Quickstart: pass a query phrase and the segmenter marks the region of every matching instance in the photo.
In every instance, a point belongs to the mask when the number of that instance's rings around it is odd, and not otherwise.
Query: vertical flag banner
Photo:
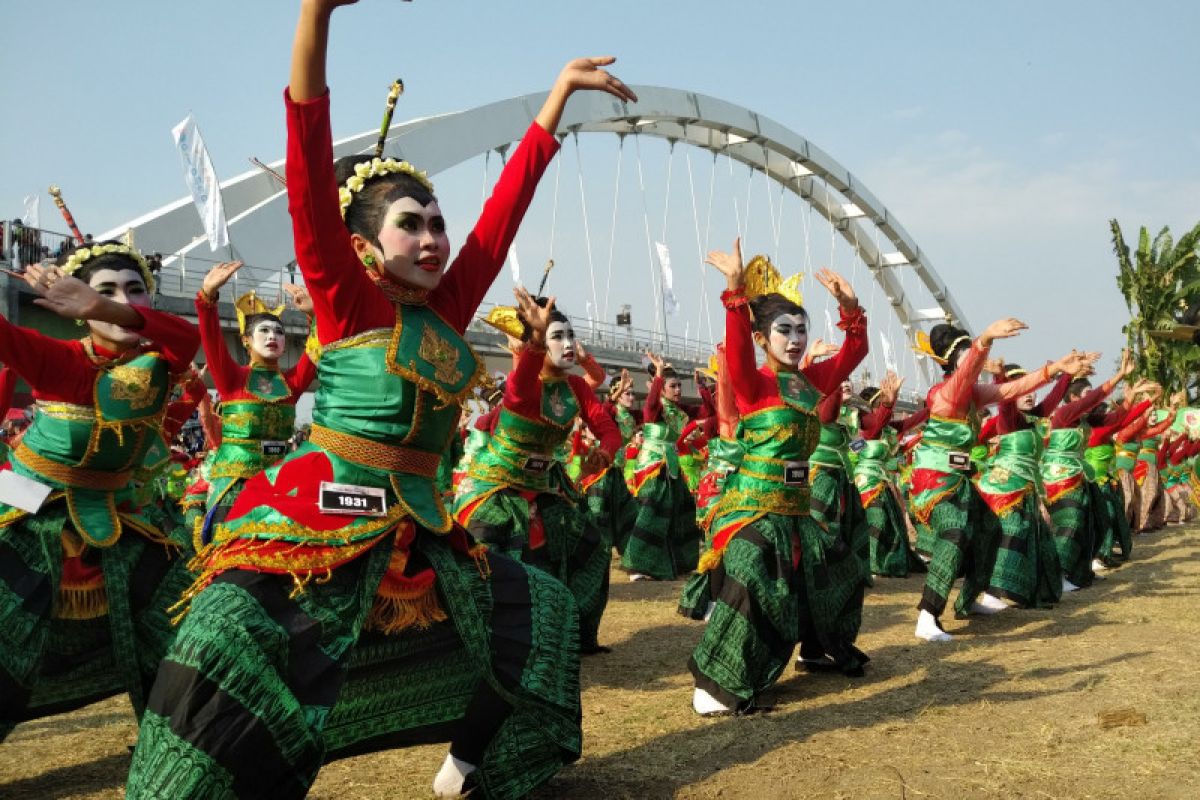
[[[899,369],[894,359],[892,345],[885,335],[881,332],[880,337],[885,367],[888,370],[899,374]]]
[[[824,310],[824,314],[826,322],[828,342],[832,343],[836,343],[836,337],[837,329],[834,324],[832,318],[829,308],[827,306]]]
[[[24,211],[21,219],[22,225],[32,228],[40,228],[40,195],[35,194],[24,197]]]
[[[185,179],[204,226],[211,250],[215,250],[229,245],[228,230],[218,180],[194,118],[190,114],[172,130],[173,139],[183,161]]]
[[[662,278],[664,311],[667,315],[676,316],[679,311],[679,305],[673,291],[673,273],[671,268],[669,247],[665,244],[660,242],[655,242]]]
[[[520,268],[514,243],[509,245],[508,254],[508,260],[514,285],[521,286],[520,273]]]

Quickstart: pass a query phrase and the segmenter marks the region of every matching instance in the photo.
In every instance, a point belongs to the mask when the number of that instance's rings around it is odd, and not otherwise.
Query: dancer
[[[218,264],[207,273],[195,301],[206,364],[221,401],[222,436],[209,472],[204,530],[197,538],[199,544],[209,542],[213,525],[222,523],[247,479],[278,462],[288,451],[295,424],[295,405],[316,376],[316,368],[306,350],[292,369],[280,370],[279,362],[285,351],[286,337],[280,316],[284,307],[269,308],[251,290],[235,300],[240,337],[249,357],[249,366],[238,365],[226,347],[217,310],[219,290],[237,273],[244,263],[239,261]],[[309,315],[312,311],[312,302],[304,288],[290,283],[286,287],[297,309]]]
[[[555,308],[553,298],[532,298],[525,289],[515,289],[524,338],[515,369],[505,383],[505,394],[487,444],[469,465],[454,499],[454,520],[490,549],[535,566],[560,580],[571,589],[580,611],[582,652],[603,652],[596,637],[607,596],[612,542],[608,530],[595,525],[583,506],[583,498],[553,453],[569,438],[579,419],[600,439],[600,448],[590,451],[588,457],[603,462],[588,469],[607,470],[621,444],[620,433],[585,378],[565,373],[575,362],[576,347],[574,331],[566,315]]]
[[[997,413],[981,433],[979,441],[989,441],[993,435],[998,439],[996,452],[974,482],[980,496],[991,513],[982,515],[981,523],[996,526],[992,537],[997,547],[988,587],[972,610],[982,613],[1003,609],[1006,600],[1019,607],[1033,608],[1053,605],[1061,599],[1061,572],[1052,536],[1043,519],[1041,508],[1039,460],[1042,450],[1042,423],[1058,406],[1076,376],[1089,368],[1100,354],[1088,354],[1075,371],[1061,373],[1044,398],[1036,403],[1033,392],[1002,402]],[[1028,374],[1015,363],[999,366],[999,382],[1007,382]]]
[[[165,461],[168,450],[160,434],[172,382],[187,372],[200,339],[191,323],[151,308],[154,280],[138,251],[118,243],[102,243],[76,250],[56,266],[28,265],[22,277],[39,296],[35,303],[67,318],[86,321],[86,337],[64,342],[0,319],[0,359],[31,386],[39,413],[9,459],[14,478],[0,500],[0,720],[0,739],[19,721],[73,708],[125,690],[140,716],[156,667],[174,634],[166,609],[191,582],[179,550],[186,541],[182,531],[161,529],[145,514],[131,480],[153,450]]]
[[[357,157],[339,162],[335,178],[325,73],[328,27],[338,0],[308,0],[301,4],[286,102],[288,122],[287,186],[298,261],[312,299],[322,353],[311,437],[277,465],[249,480],[215,536],[174,646],[162,664],[134,755],[127,790],[131,797],[303,796],[329,751],[450,738],[451,749],[434,782],[434,794],[453,797],[476,785],[481,796],[523,796],[580,753],[577,617],[570,593],[546,573],[472,546],[468,534],[452,525],[434,480],[448,437],[455,433],[461,403],[484,373],[462,336],[501,266],[541,174],[558,148],[554,137],[566,100],[577,90],[601,89],[626,102],[636,97],[604,68],[613,58],[578,59],[565,66],[452,264],[445,222],[428,179],[406,163]]]
[[[994,532],[978,526],[981,502],[969,479],[972,461],[968,451],[978,439],[978,411],[985,405],[1016,398],[1039,388],[1075,364],[1081,355],[1073,353],[1030,374],[1000,385],[976,384],[994,340],[1015,336],[1028,327],[1014,317],[995,321],[974,341],[965,331],[950,324],[939,324],[918,340],[923,352],[942,366],[946,379],[932,388],[926,397],[930,416],[913,456],[911,510],[916,521],[927,525],[933,540],[924,590],[919,603],[915,637],[928,642],[950,641],[952,637],[942,629],[940,621],[952,587],[959,574],[965,574],[956,608],[964,614],[989,584]]]
[[[903,380],[889,371],[878,390],[872,388],[863,391],[864,400],[877,406],[864,423],[861,433],[863,441],[854,470],[854,479],[866,516],[866,529],[870,539],[869,566],[872,574],[890,577],[905,577],[911,572],[924,572],[926,568],[909,543],[904,508],[899,501],[899,495],[893,482],[893,470],[889,468],[892,446],[887,439],[891,415]],[[910,415],[900,426],[899,435],[903,436],[921,417]]]
[[[693,709],[701,715],[743,713],[753,709],[757,697],[774,683],[788,663],[796,643],[816,634],[808,620],[807,570],[801,568],[801,542],[822,534],[809,512],[808,460],[821,435],[815,409],[823,393],[834,392],[867,353],[866,317],[847,281],[829,270],[818,271],[817,278],[838,303],[846,339],[837,356],[803,370],[798,367],[807,344],[808,319],[792,283],[781,287],[774,267],[762,256],[743,266],[739,239],[730,253],[712,251],[706,259],[726,277],[727,289],[721,297],[726,309],[726,361],[740,417],[740,439],[745,451],[739,469],[728,476],[713,516],[711,546],[700,569],[708,573],[713,606],[704,633],[688,664],[695,681]],[[765,352],[766,366],[756,366],[755,344]]]
[[[694,498],[680,469],[677,444],[690,420],[709,417],[714,413],[708,403],[698,406],[682,404],[682,384],[675,370],[659,356],[648,352],[652,380],[643,410],[642,440],[631,489],[636,507],[635,522],[622,555],[621,565],[629,574],[629,580],[672,580],[695,569],[699,555],[700,531],[696,524]]]

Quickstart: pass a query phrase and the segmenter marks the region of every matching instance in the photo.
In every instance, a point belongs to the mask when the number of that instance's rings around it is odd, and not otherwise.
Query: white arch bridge
[[[891,308],[907,349],[919,328],[948,319],[970,330],[969,323],[925,255],[895,217],[848,169],[802,136],[768,118],[732,103],[695,93],[668,88],[636,86],[639,102],[627,105],[597,92],[573,96],[562,119],[560,139],[583,133],[615,134],[622,142],[631,135],[665,140],[701,148],[717,156],[740,162],[779,189],[781,219],[783,192],[790,193],[829,224],[831,239],[841,238],[875,282],[872,290]],[[483,154],[504,154],[525,132],[546,95],[538,92],[462,111],[418,119],[393,126],[386,140],[385,155],[408,160],[435,175]],[[223,198],[236,255],[269,277],[259,277],[257,283],[285,280],[294,258],[285,187],[266,170],[253,170],[221,183]],[[118,238],[131,229],[139,249],[172,254],[161,274],[164,294],[192,295],[213,258],[190,198],[183,198],[107,233],[104,238]],[[374,130],[335,142],[334,157],[371,152],[378,134]],[[664,316],[662,328],[648,333],[652,345],[673,349]],[[929,380],[929,363],[912,360],[913,369]],[[656,286],[656,303],[661,303],[661,273]],[[683,357],[704,358],[703,352],[678,354]],[[268,165],[282,173],[283,160]]]

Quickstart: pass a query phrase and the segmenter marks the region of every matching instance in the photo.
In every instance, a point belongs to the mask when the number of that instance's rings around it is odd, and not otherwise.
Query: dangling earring
[[[76,319],[75,322],[76,326],[81,327],[85,326],[85,320],[81,319]]]
[[[364,266],[371,267],[375,265],[376,261],[375,257],[371,254],[367,254],[362,257],[362,262]]]

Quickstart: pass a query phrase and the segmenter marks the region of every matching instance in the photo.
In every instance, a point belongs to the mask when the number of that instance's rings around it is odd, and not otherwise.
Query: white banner
[[[882,347],[884,363],[886,369],[899,374],[899,368],[894,360],[893,351],[891,344],[885,335],[881,331],[880,338]]]
[[[520,268],[515,247],[515,242],[508,248],[508,260],[514,285],[521,286],[520,275]]]
[[[827,328],[827,343],[835,343],[837,329],[835,326],[829,309],[825,307],[824,312]]]
[[[24,197],[24,212],[21,218],[21,223],[25,226],[33,228],[40,228],[40,195],[37,194]]]
[[[228,230],[218,180],[193,116],[190,114],[172,130],[173,138],[183,160],[185,179],[199,213],[210,245],[210,249],[214,251],[229,244]]]
[[[667,315],[676,316],[679,311],[679,305],[673,291],[673,273],[671,267],[669,249],[665,243],[655,242],[658,257],[662,274],[662,281],[664,310]]]

